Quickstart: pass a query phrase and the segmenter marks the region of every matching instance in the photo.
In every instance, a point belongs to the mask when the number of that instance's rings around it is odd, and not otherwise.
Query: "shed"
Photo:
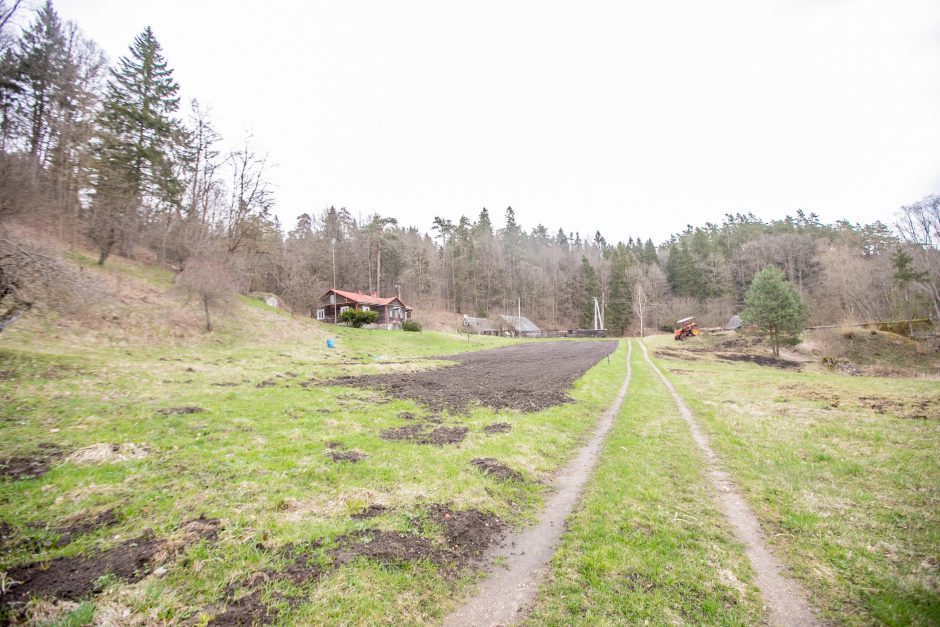
[[[725,330],[737,330],[741,328],[743,323],[739,315],[733,315],[726,323],[723,328]]]
[[[462,331],[466,333],[474,333],[480,335],[499,335],[499,328],[497,324],[486,318],[478,318],[465,315],[463,319],[463,326]]]
[[[500,332],[509,334],[515,337],[538,337],[542,335],[541,329],[528,319],[521,316],[500,315],[498,318],[498,324]]]

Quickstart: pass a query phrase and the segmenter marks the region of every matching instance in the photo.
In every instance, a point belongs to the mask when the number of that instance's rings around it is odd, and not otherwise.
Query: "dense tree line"
[[[320,295],[335,282],[340,288],[400,295],[412,305],[480,316],[521,311],[546,328],[590,327],[596,298],[604,307],[607,327],[617,333],[655,328],[694,314],[706,325],[719,324],[744,306],[744,296],[755,275],[766,267],[777,267],[810,305],[814,322],[843,322],[940,313],[940,197],[930,196],[901,210],[897,225],[823,224],[813,213],[765,223],[753,215],[727,215],[721,223],[688,228],[657,247],[649,237],[618,237],[614,244],[597,231],[593,236],[537,225],[528,229],[518,223],[511,207],[494,217],[486,208],[468,215],[436,217],[428,232],[379,214],[362,216],[334,206],[300,216],[295,225],[281,226],[275,215],[269,161],[248,137],[230,150],[199,102],[180,103],[179,86],[154,32],[145,27],[117,62],[109,64],[101,50],[72,23],[63,23],[50,1],[29,15],[15,2],[0,0],[0,228],[15,222],[39,228],[74,247],[94,247],[100,265],[114,253],[148,259],[175,269],[188,286],[232,282],[232,290],[276,292],[298,313],[313,314]],[[0,268],[0,286],[13,275]],[[212,268],[211,277],[199,277],[200,268]]]

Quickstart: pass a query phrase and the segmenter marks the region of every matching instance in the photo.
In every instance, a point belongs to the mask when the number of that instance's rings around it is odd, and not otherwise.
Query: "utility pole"
[[[335,247],[336,239],[334,235],[331,239],[332,267],[333,281],[333,287],[332,302],[334,309],[334,325],[337,321],[336,276]]]

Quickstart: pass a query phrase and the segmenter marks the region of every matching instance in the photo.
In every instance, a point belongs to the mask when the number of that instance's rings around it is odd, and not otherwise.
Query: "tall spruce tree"
[[[96,219],[91,231],[100,249],[99,264],[103,264],[115,244],[128,238],[136,229],[139,220],[147,221],[160,206],[174,205],[179,202],[182,186],[175,172],[175,153],[183,143],[179,125],[173,116],[179,107],[178,86],[151,28],[147,27],[132,43],[129,56],[122,57],[116,68],[112,68],[100,122],[101,130],[95,204]]]
[[[586,256],[582,255],[580,271],[580,326],[582,328],[593,328],[594,320],[594,299],[600,297],[599,289],[596,272]]]

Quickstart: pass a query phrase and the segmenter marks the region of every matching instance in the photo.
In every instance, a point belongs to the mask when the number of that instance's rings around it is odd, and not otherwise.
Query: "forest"
[[[483,317],[520,310],[546,329],[591,326],[595,297],[604,304],[607,328],[617,335],[670,327],[677,318],[695,314],[704,325],[719,325],[741,309],[744,293],[759,270],[772,264],[782,270],[810,307],[812,324],[830,324],[940,315],[940,195],[929,195],[902,207],[885,207],[886,223],[859,224],[847,219],[826,225],[816,214],[795,210],[792,216],[767,221],[752,213],[728,213],[720,222],[688,227],[658,244],[642,233],[592,234],[567,231],[562,225],[521,225],[510,206],[493,214],[485,208],[450,208],[428,225],[405,225],[395,217],[332,206],[300,215],[294,224],[280,224],[269,156],[248,135],[231,145],[215,128],[211,115],[197,100],[181,103],[180,88],[156,35],[148,26],[131,41],[126,54],[113,63],[74,23],[62,21],[50,0],[32,14],[17,1],[0,3],[0,330],[33,308],[71,308],[90,292],[79,287],[82,278],[67,260],[67,250],[93,250],[100,265],[116,254],[172,268],[182,283],[198,291],[277,293],[296,315],[312,315],[323,292],[334,284],[343,289],[396,294],[418,310],[436,309]]]

